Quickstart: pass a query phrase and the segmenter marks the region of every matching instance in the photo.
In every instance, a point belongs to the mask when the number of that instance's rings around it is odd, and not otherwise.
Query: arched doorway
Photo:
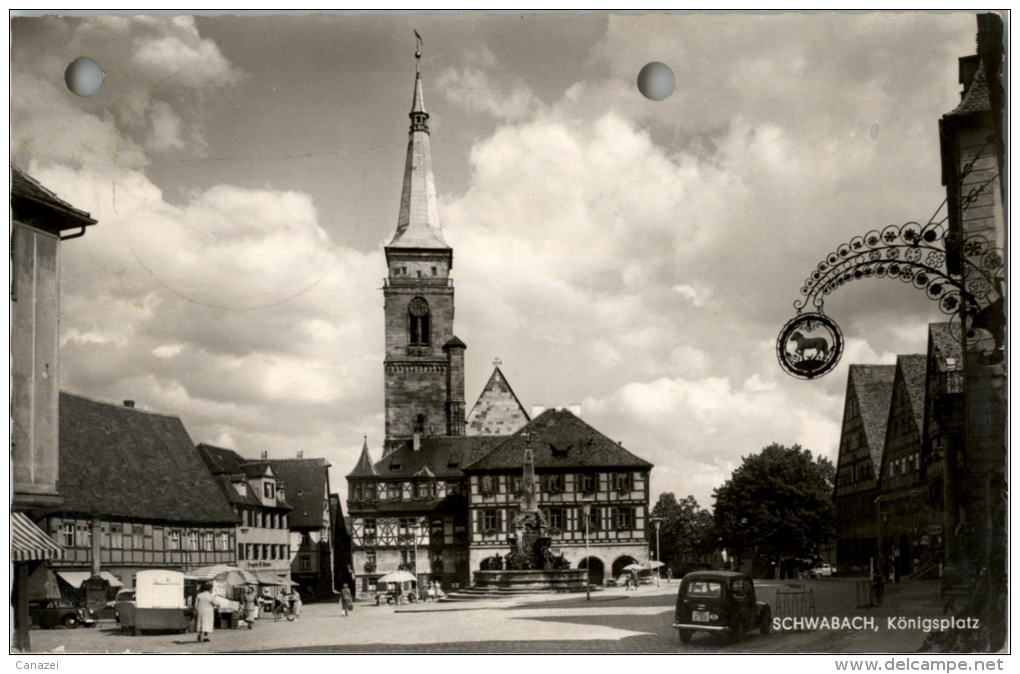
[[[602,560],[596,557],[588,557],[583,559],[578,563],[577,568],[584,569],[588,569],[588,574],[589,584],[602,585],[604,582],[605,569]]]
[[[496,563],[495,565],[496,558],[493,556],[485,558],[481,561],[479,566],[480,570],[496,570],[497,568]]]
[[[614,578],[617,578],[624,573],[623,568],[631,564],[637,563],[636,559],[628,555],[624,555],[617,558],[612,565],[612,574]]]

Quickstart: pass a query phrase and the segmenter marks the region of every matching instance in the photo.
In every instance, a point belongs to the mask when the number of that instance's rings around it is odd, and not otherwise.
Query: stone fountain
[[[513,518],[507,540],[510,550],[503,556],[496,555],[494,569],[474,571],[472,591],[490,594],[505,594],[547,592],[582,592],[586,590],[587,569],[571,569],[563,555],[556,556],[551,551],[552,540],[548,533],[548,526],[538,507],[533,453],[530,447],[526,447],[524,455],[522,489],[519,505],[519,511]]]

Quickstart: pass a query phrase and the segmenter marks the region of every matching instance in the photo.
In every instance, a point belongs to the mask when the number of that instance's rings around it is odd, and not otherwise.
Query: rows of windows
[[[133,523],[110,523],[102,525],[100,546],[105,549],[146,550],[229,551],[232,546],[232,537],[229,531],[197,530],[186,530]],[[59,542],[64,548],[92,547],[92,528],[88,522],[63,521],[59,533]]]
[[[493,495],[502,493],[505,484],[508,491],[513,494],[519,493],[522,489],[522,477],[517,475],[508,475],[505,483],[495,475],[482,475],[479,481],[479,490],[482,495]],[[594,494],[600,490],[600,474],[595,471],[575,474],[574,487],[578,493],[587,494]],[[565,492],[567,486],[566,475],[559,473],[540,475],[540,491],[545,493],[554,494]],[[633,474],[628,472],[609,473],[608,489],[614,492],[628,492],[632,490],[634,485]]]
[[[913,471],[919,471],[921,461],[920,452],[914,452],[912,454],[890,461],[888,465],[887,476],[892,477],[901,476]]]
[[[442,493],[452,494],[456,492],[454,485],[433,480],[418,480],[409,483],[401,482],[385,482],[377,483],[373,482],[353,483],[351,487],[351,499],[355,501],[373,501],[377,500],[394,501],[436,497]]]
[[[284,544],[239,543],[237,547],[238,557],[239,560],[289,560],[291,555],[290,544]]]
[[[280,529],[288,529],[288,517],[285,513],[257,510],[241,509],[242,526],[246,527]]]
[[[636,507],[618,506],[609,508],[590,507],[587,519],[587,528],[589,532],[604,530],[633,530],[636,525]],[[550,508],[542,511],[548,525],[551,529],[585,531],[585,521],[582,508]],[[485,509],[480,511],[475,530],[481,533],[502,531],[505,518],[503,509]],[[570,511],[574,511],[574,520],[570,520]]]

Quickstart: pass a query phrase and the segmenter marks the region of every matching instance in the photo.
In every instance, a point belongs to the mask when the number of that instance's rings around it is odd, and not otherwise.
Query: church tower
[[[421,437],[441,435],[464,436],[464,352],[467,346],[453,335],[454,307],[454,290],[452,277],[453,251],[444,239],[439,220],[429,141],[428,114],[424,107],[419,49],[416,53],[416,67],[409,138],[397,227],[393,238],[385,248],[388,272],[384,287],[385,337],[385,453],[389,452],[410,439],[418,449]]]

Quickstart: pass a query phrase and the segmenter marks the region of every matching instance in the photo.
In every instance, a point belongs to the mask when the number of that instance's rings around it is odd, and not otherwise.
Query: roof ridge
[[[59,394],[77,398],[89,402],[108,406],[120,410],[128,412],[140,413],[148,415],[181,420],[180,414],[170,414],[152,411],[134,407],[127,407],[122,404],[108,401],[95,399],[81,394],[73,393],[60,389]]]

